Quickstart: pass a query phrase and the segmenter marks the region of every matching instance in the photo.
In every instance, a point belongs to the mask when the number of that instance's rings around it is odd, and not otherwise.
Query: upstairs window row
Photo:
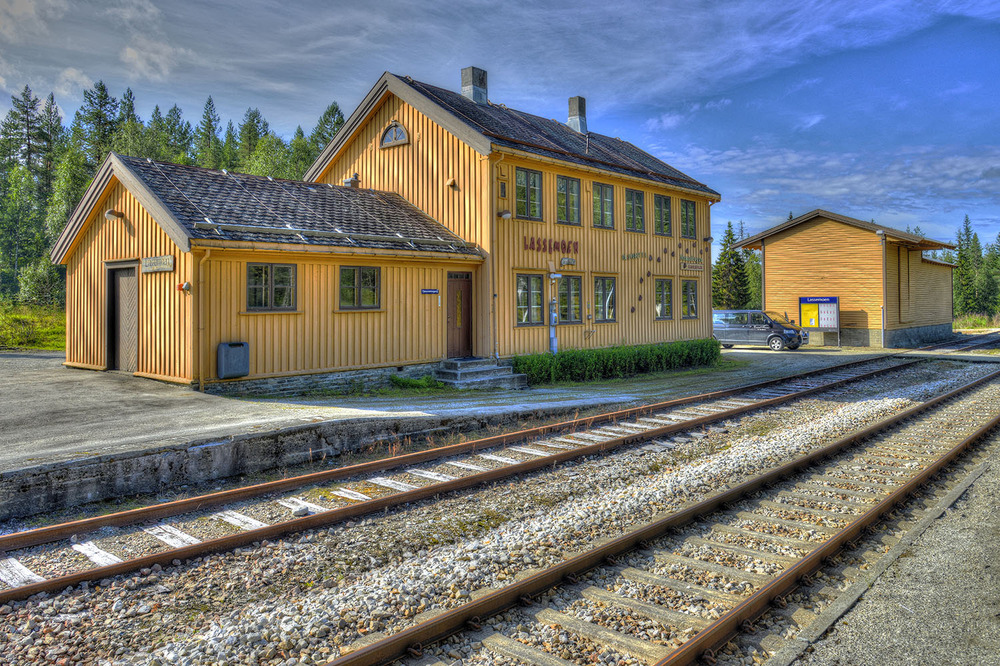
[[[542,172],[524,168],[517,168],[515,172],[515,198],[516,216],[521,219],[541,220],[543,207]],[[566,176],[556,176],[556,223],[578,226],[582,224],[581,209],[581,180]],[[614,229],[614,189],[612,185],[593,181],[592,186],[593,226],[597,228]],[[644,191],[625,188],[625,230],[631,232],[646,233],[646,208]],[[671,219],[671,197],[659,194],[653,194],[652,227],[655,234],[668,236],[673,235]],[[680,235],[684,238],[697,238],[697,230],[694,201],[680,199],[681,226]]]
[[[518,326],[537,326],[547,324],[546,308],[544,297],[544,276],[537,274],[517,274],[516,279],[516,317]],[[555,299],[557,304],[558,324],[583,324],[583,277],[567,275],[557,279]],[[616,321],[616,278],[608,276],[595,276],[593,293],[594,321],[598,323],[612,323]],[[654,282],[654,319],[673,319],[673,280],[669,278],[656,278]],[[681,318],[686,319],[697,318],[697,304],[698,282],[694,280],[681,280]]]

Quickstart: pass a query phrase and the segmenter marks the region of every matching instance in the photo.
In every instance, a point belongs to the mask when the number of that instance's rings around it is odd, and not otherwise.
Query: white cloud
[[[160,15],[160,10],[149,0],[120,0],[104,10],[105,15],[119,20],[128,25],[133,25],[147,23],[158,19]]]
[[[815,126],[824,120],[826,116],[823,114],[816,113],[807,115],[799,119],[799,122],[795,123],[794,130],[801,131],[807,130]]]
[[[10,42],[23,42],[47,31],[47,22],[62,16],[68,6],[66,0],[0,0],[0,36]]]
[[[90,88],[95,81],[77,68],[71,67],[63,69],[60,73],[54,86],[53,91],[56,95],[64,97],[79,98],[82,90]]]
[[[722,99],[710,101],[705,103],[704,107],[705,109],[720,110],[732,104],[732,100],[728,98],[722,98]]]
[[[152,80],[165,80],[175,65],[183,59],[193,58],[193,53],[186,49],[175,47],[165,42],[141,35],[135,35],[128,46],[124,47],[120,53],[120,60],[129,67],[130,74],[136,78],[146,78]]]
[[[648,119],[642,127],[647,131],[654,132],[667,130],[675,128],[687,119],[685,115],[672,113],[665,113],[657,117]]]

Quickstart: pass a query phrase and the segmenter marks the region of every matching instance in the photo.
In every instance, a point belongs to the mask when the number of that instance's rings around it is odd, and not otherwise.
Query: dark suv
[[[754,310],[714,310],[713,315],[713,335],[726,349],[738,345],[765,345],[776,351],[786,348],[793,350],[808,342],[808,333],[777,312]]]

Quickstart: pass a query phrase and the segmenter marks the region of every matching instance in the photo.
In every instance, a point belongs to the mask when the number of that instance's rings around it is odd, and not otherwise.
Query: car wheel
[[[780,351],[784,349],[785,345],[784,341],[781,337],[777,336],[773,336],[768,340],[768,344],[771,349],[775,351]]]

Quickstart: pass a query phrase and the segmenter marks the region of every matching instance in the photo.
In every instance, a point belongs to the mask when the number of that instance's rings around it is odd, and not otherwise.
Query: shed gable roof
[[[423,113],[484,156],[498,148],[509,148],[573,164],[584,165],[694,191],[715,199],[720,198],[718,193],[628,142],[592,132],[580,134],[561,122],[522,112],[494,103],[478,104],[459,93],[385,72],[376,84],[303,177],[307,180],[316,180],[340,150],[358,130],[387,93],[393,94]]]
[[[824,218],[876,233],[880,231],[887,237],[911,245],[916,249],[926,250],[947,249],[954,249],[954,244],[929,239],[922,236],[869,222],[833,213],[821,209],[817,209],[810,212],[777,225],[737,243],[734,247],[739,248],[760,248],[763,240],[768,237],[795,227],[801,224],[817,218]]]
[[[398,195],[386,192],[285,180],[173,164],[119,155],[112,153],[101,167],[95,180],[75,210],[52,252],[53,261],[61,262],[84,225],[99,197],[113,176],[119,179],[184,251],[189,251],[191,240],[213,240],[239,242],[256,242],[425,251],[459,254],[476,254],[477,250]]]

